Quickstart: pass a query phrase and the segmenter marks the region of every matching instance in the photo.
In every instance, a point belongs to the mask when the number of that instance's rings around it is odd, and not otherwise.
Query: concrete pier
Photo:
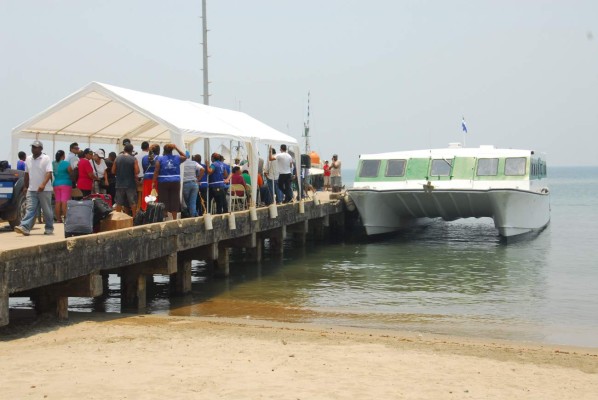
[[[9,297],[32,297],[37,311],[46,313],[50,312],[63,319],[68,317],[68,297],[94,297],[101,296],[106,285],[103,278],[109,273],[119,274],[121,281],[121,297],[123,306],[143,310],[146,305],[146,284],[148,277],[154,274],[169,275],[173,292],[181,294],[191,291],[191,260],[203,260],[213,265],[215,274],[226,276],[230,273],[229,251],[234,248],[244,248],[251,260],[258,262],[262,259],[263,241],[269,238],[271,250],[281,255],[283,251],[283,241],[288,233],[303,244],[309,234],[319,240],[331,224],[342,230],[344,216],[344,205],[341,199],[328,202],[308,201],[304,203],[304,213],[299,213],[299,203],[278,206],[278,216],[271,219],[268,208],[257,208],[257,221],[252,221],[248,210],[235,213],[235,229],[230,229],[229,214],[212,216],[213,230],[206,229],[203,217],[183,219],[66,239],[60,238],[58,230],[53,237],[18,237],[21,247],[0,250],[0,326],[9,323]],[[17,235],[12,232],[2,232],[0,236],[5,235]]]

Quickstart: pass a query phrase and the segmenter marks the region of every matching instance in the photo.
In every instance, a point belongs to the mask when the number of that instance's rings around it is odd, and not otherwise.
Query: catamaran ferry
[[[347,191],[356,206],[368,235],[383,234],[403,229],[438,217],[448,221],[472,217],[492,217],[499,234],[505,237],[509,237],[543,229],[550,222],[550,197],[546,182],[546,162],[545,157],[530,150],[498,149],[493,146],[481,146],[477,148],[462,148],[460,144],[450,144],[448,148],[361,155],[356,174],[354,186]]]

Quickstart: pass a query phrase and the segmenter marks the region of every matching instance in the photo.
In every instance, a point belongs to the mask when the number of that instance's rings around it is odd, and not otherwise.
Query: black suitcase
[[[165,207],[164,203],[151,202],[147,203],[147,207],[144,215],[144,219],[143,224],[149,224],[159,222],[163,222],[164,218],[165,211]]]
[[[65,237],[77,236],[91,234],[93,231],[93,218],[94,214],[93,209],[93,200],[69,200],[67,203],[67,207],[66,216],[64,224]]]

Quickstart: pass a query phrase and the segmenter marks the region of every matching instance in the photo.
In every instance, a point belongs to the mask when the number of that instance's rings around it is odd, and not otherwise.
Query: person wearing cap
[[[342,187],[341,174],[341,162],[338,158],[337,154],[332,155],[332,162],[330,166],[332,193],[336,193],[340,192]]]
[[[50,157],[42,153],[43,145],[40,141],[36,140],[31,145],[31,155],[27,157],[24,180],[23,191],[27,191],[27,209],[26,214],[19,225],[14,228],[15,232],[28,236],[33,226],[40,209],[40,207],[43,212],[45,223],[44,234],[53,234],[54,228],[54,214],[52,208],[52,195],[53,189],[51,181],[52,177],[52,163]]]
[[[90,148],[86,148],[83,152],[83,158],[79,159],[78,168],[79,172],[78,174],[77,187],[82,193],[84,198],[92,193],[94,181],[97,179],[93,169],[92,162],[93,151]]]
[[[99,150],[93,153],[92,160],[90,161],[93,168],[94,175],[93,190],[94,193],[99,193],[106,194],[108,186],[108,175],[106,174],[107,166],[104,160],[104,156],[105,154],[104,150]]]

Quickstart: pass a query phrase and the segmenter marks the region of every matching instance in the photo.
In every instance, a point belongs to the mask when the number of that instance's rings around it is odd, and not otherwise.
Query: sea
[[[551,192],[551,222],[541,233],[508,243],[499,237],[491,219],[468,219],[451,222],[440,221],[424,228],[378,239],[361,238],[308,243],[303,247],[286,240],[283,258],[268,254],[267,244],[262,263],[247,262],[242,251],[232,253],[231,275],[226,278],[213,278],[203,262],[194,262],[192,292],[186,296],[170,297],[168,277],[155,276],[149,286],[148,313],[183,316],[215,316],[394,330],[428,334],[588,347],[598,347],[598,167],[553,167],[548,170],[547,184]],[[79,299],[70,302],[70,311],[121,312],[119,279],[111,275],[108,295],[99,299]],[[343,174],[344,184],[351,185],[355,172],[346,170]]]

